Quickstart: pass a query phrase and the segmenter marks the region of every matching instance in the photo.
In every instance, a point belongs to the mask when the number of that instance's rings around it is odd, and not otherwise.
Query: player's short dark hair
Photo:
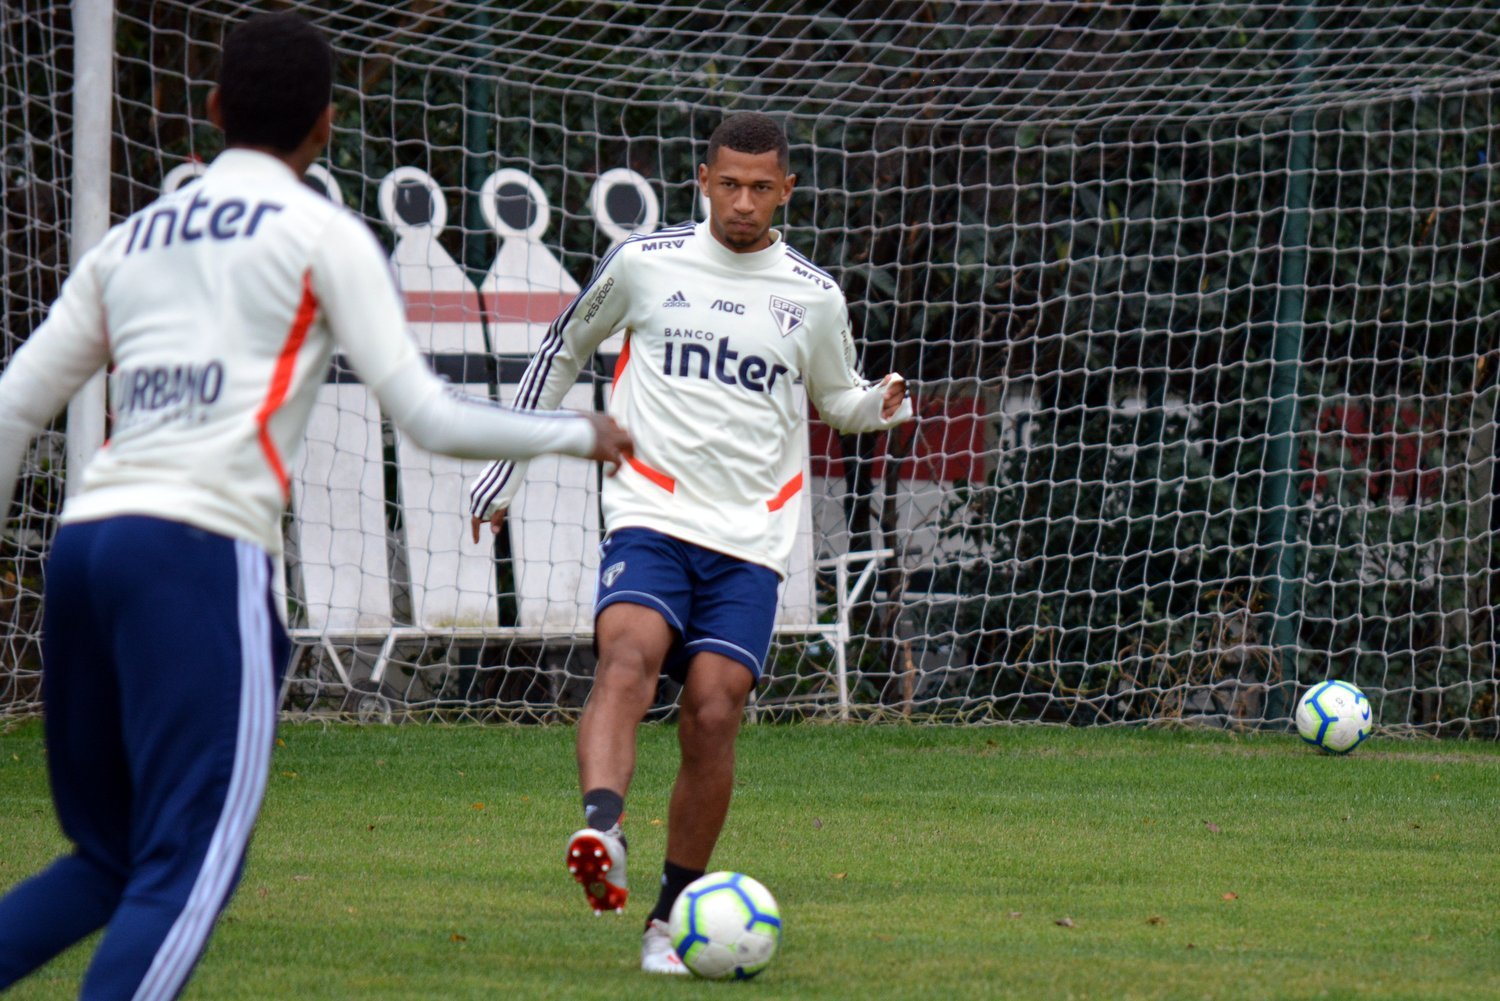
[[[723,120],[710,136],[705,163],[712,165],[720,148],[727,148],[741,153],[758,154],[776,151],[780,169],[785,172],[789,166],[789,145],[785,132],[775,119],[763,113],[747,111],[732,114]]]
[[[299,147],[332,99],[333,49],[320,31],[296,13],[279,13],[254,16],[231,29],[223,44],[219,85],[219,95],[226,145],[264,147],[288,153]]]

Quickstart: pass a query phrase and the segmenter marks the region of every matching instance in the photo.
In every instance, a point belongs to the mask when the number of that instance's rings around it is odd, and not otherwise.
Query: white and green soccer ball
[[[759,882],[741,873],[715,872],[704,875],[687,886],[678,897],[669,915],[669,931],[674,949],[691,972],[707,979],[749,979],[767,968],[778,948],[782,927],[778,905],[768,890]]]
[[[1350,752],[1368,737],[1373,729],[1371,706],[1366,696],[1356,686],[1344,681],[1332,680],[1315,685],[1301,697],[1295,711],[1295,720],[1298,731],[1303,740],[1330,753],[1341,754]]]

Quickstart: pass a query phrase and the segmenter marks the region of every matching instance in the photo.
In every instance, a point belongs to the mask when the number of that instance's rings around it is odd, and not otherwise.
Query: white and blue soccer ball
[[[1373,729],[1371,705],[1364,693],[1354,685],[1344,681],[1330,680],[1314,686],[1301,697],[1295,711],[1295,720],[1298,731],[1303,740],[1330,753],[1341,754],[1350,752],[1369,736]]]
[[[687,886],[678,897],[669,915],[669,932],[675,951],[692,973],[707,979],[749,979],[768,967],[779,946],[782,928],[778,904],[765,886],[747,875],[730,872],[715,872],[704,875]]]

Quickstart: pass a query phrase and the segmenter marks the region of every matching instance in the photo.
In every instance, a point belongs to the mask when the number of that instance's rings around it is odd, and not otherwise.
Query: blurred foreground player
[[[604,416],[522,414],[451,394],[423,363],[405,327],[405,312],[384,254],[359,219],[306,187],[300,179],[330,136],[332,50],[315,28],[293,14],[254,17],[229,34],[209,112],[228,146],[199,181],[130,216],[79,262],[50,314],[0,376],[0,496],[8,504],[28,442],[100,367],[111,364],[112,438],[87,467],[80,492],[68,500],[47,566],[43,634],[43,690],[49,769],[58,819],[74,850],[0,899],[0,991],[101,926],[106,930],[83,981],[81,998],[152,1001],[179,995],[237,881],[264,790],[288,645],[270,587],[289,473],[333,350],[340,350],[395,424],[426,449],[474,458],[530,457],[550,450],[619,463],[629,451],[629,438]]]

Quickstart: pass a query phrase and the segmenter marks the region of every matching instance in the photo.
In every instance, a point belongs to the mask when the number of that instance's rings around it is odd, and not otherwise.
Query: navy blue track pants
[[[264,792],[275,734],[276,700],[290,647],[273,605],[270,559],[261,548],[168,520],[130,516],[66,525],[59,531],[46,568],[43,637],[43,699],[51,789],[60,825],[75,849],[0,899],[0,991],[100,927],[106,929],[82,985],[84,1001],[164,1001],[180,994],[241,874],[246,849]]]

